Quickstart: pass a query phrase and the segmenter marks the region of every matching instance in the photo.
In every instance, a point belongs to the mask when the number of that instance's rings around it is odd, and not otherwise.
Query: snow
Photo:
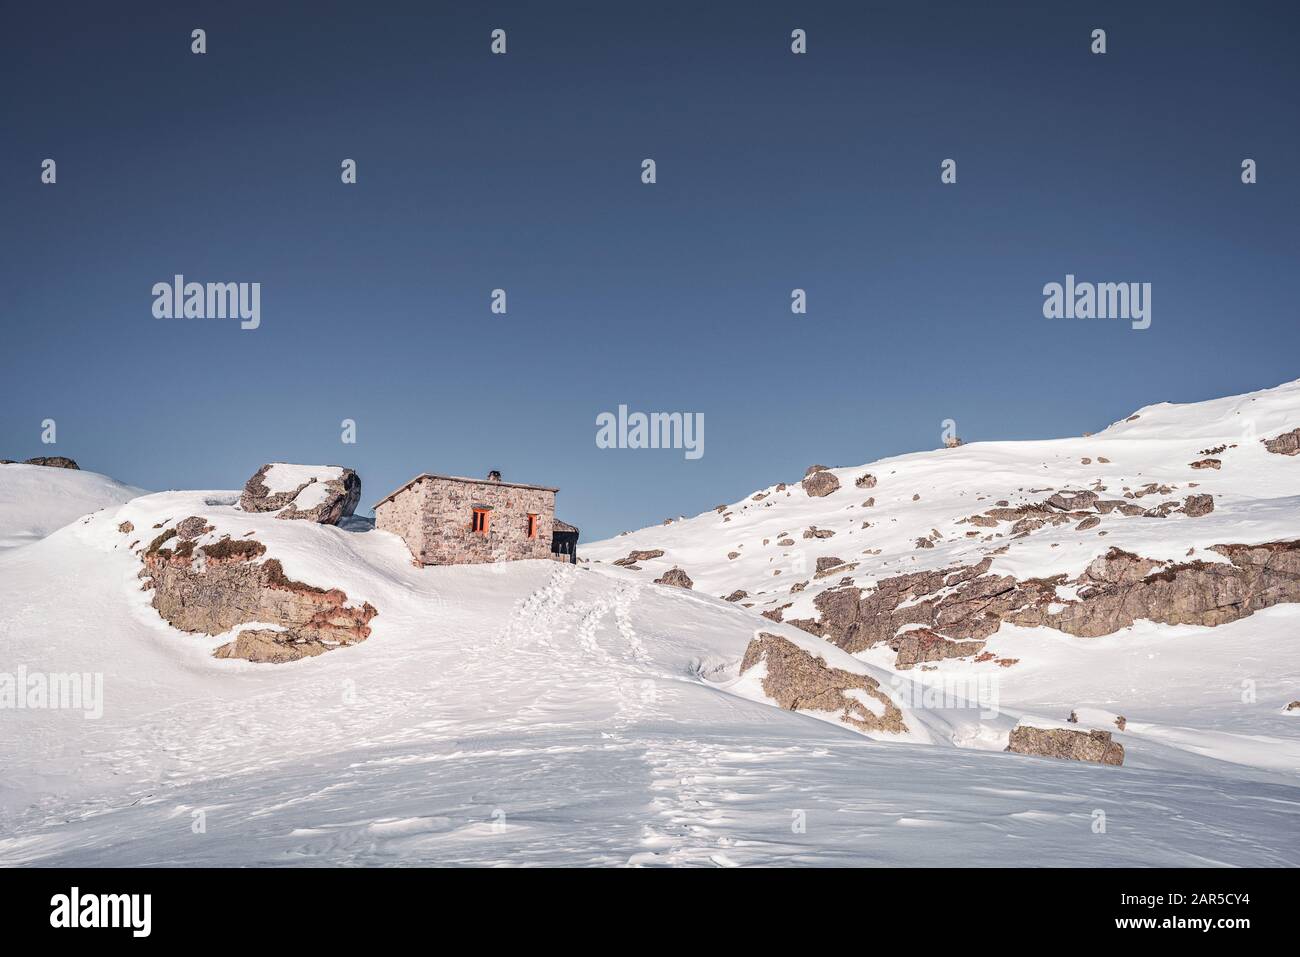
[[[1154,406],[1092,438],[971,445],[834,470],[842,490],[810,500],[796,483],[763,501],[736,503],[731,523],[713,512],[581,548],[586,566],[540,561],[417,570],[398,537],[359,524],[339,528],[239,511],[237,491],[177,491],[146,495],[96,475],[0,467],[0,571],[0,669],[103,675],[103,717],[70,710],[0,709],[0,865],[929,865],[1300,865],[1300,725],[1281,709],[1300,694],[1300,606],[1281,605],[1216,629],[1139,623],[1111,637],[1081,640],[1049,630],[1004,626],[987,644],[996,655],[1021,659],[1012,669],[954,659],[931,671],[896,671],[884,647],[853,656],[807,632],[758,617],[772,602],[805,608],[839,573],[789,595],[823,554],[857,562],[857,582],[972,559],[1010,540],[967,541],[957,520],[1005,499],[1039,501],[1055,489],[1158,482],[1215,493],[1216,512],[1200,519],[1103,519],[1104,538],[1063,526],[1016,541],[997,561],[1018,572],[1077,571],[1111,545],[1179,557],[1218,542],[1300,537],[1300,458],[1264,454],[1234,429],[1244,413],[1263,438],[1300,424],[1300,385],[1194,406]],[[130,542],[197,514],[216,527],[204,539],[252,534],[296,581],[340,589],[380,610],[366,642],[281,666],[210,658],[230,636],[194,636],[170,628],[151,607]],[[834,667],[872,676],[903,711],[909,734],[865,736],[829,714],[781,711],[763,692],[764,666],[738,673],[748,642],[760,631],[781,635]],[[1110,729],[1127,753],[1119,769],[1003,753],[1015,723],[1062,722],[1075,709],[1082,728]],[[1222,472],[1189,471],[1185,465],[1228,436]],[[639,572],[609,565],[634,548],[665,548]],[[651,583],[675,563],[696,579],[695,592]],[[753,609],[719,599],[737,587],[759,595]],[[837,530],[827,541],[800,537],[810,524]],[[945,536],[930,550],[911,547],[934,527]],[[855,490],[853,479],[871,470],[878,487]],[[788,531],[796,546],[774,545]]]
[[[53,531],[88,513],[125,502],[143,493],[141,489],[128,486],[102,475],[80,470],[18,464],[0,465],[0,551],[41,539]]]
[[[344,471],[340,466],[303,465],[280,463],[273,463],[263,477],[262,483],[268,490],[270,494],[275,494],[293,491],[308,483],[324,482],[343,479]]]

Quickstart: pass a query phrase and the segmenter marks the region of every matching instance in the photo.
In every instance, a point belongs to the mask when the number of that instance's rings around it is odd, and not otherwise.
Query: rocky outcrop
[[[246,483],[240,501],[240,507],[247,512],[278,512],[277,518],[306,520],[322,524],[336,525],[344,518],[352,515],[360,499],[361,483],[356,471],[338,466],[304,466],[270,463],[261,467]]]
[[[894,638],[890,643],[891,650],[896,652],[895,666],[901,670],[908,670],[920,663],[937,661],[949,658],[976,656],[984,650],[985,641],[951,641],[924,627],[908,631]]]
[[[0,465],[9,464],[20,464],[79,470],[79,466],[73,459],[62,456],[43,456],[31,458],[20,463],[13,460],[0,460]]]
[[[877,480],[875,476],[870,473],[865,473],[855,480],[855,487],[868,489],[873,488],[877,485]]]
[[[1284,433],[1271,439],[1261,439],[1268,452],[1290,456],[1300,454],[1300,427],[1288,432]]]
[[[652,549],[648,550],[633,550],[625,558],[613,561],[613,565],[626,567],[635,565],[639,562],[661,557],[666,553],[661,549]]]
[[[922,625],[940,637],[957,641],[984,641],[1006,621],[1027,627],[1046,626],[1083,638],[1112,634],[1142,618],[1164,624],[1220,625],[1282,602],[1300,602],[1300,540],[1252,545],[1218,545],[1209,549],[1228,561],[1169,564],[1113,548],[1096,559],[1074,580],[1065,575],[1024,580],[989,573],[990,557],[974,565],[910,573],[882,579],[870,590],[851,585],[822,592],[813,599],[820,618],[791,621],[812,634],[825,635],[851,654],[894,639],[910,625]],[[1062,598],[1057,586],[1073,587],[1074,598]]]
[[[761,683],[764,693],[784,709],[794,711],[815,711],[837,713],[841,722],[864,731],[902,733],[907,731],[900,709],[880,690],[878,682],[872,677],[829,666],[824,660],[804,650],[788,639],[769,633],[759,633],[748,645],[741,664],[742,675],[761,663],[766,667]],[[869,707],[860,699],[864,695],[876,700],[878,707]]]
[[[1084,731],[1060,728],[1043,729],[1021,724],[1011,732],[1007,751],[1020,754],[1069,760],[1084,761],[1115,766],[1123,765],[1124,747],[1113,740],[1111,732],[1096,730]]]
[[[819,471],[813,472],[803,479],[801,485],[809,497],[824,497],[836,491],[841,487],[839,481],[834,474],[823,468]]]
[[[737,589],[723,599],[729,602],[736,602],[748,597],[750,596],[746,590]]]
[[[1211,457],[1195,461],[1189,464],[1192,469],[1204,470],[1208,469],[1219,470],[1221,467],[1221,460]]]
[[[660,578],[655,580],[656,584],[666,585],[688,589],[693,589],[693,581],[680,567],[674,566]]]
[[[265,545],[253,539],[226,538],[196,546],[196,537],[212,529],[202,517],[193,516],[159,534],[142,553],[144,587],[153,589],[152,606],[173,626],[186,632],[219,635],[243,624],[256,622],[275,627],[245,631],[213,653],[218,658],[244,658],[251,661],[285,662],[365,641],[370,633],[369,623],[378,611],[367,602],[356,608],[342,590],[320,588],[287,578],[278,559],[259,561],[265,554]]]
[[[1214,509],[1213,497],[1208,494],[1195,494],[1186,497],[1181,510],[1190,517],[1200,517],[1211,513]]]

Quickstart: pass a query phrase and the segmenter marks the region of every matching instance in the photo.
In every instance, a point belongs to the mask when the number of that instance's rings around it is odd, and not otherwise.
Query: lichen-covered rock
[[[693,582],[689,576],[681,568],[674,566],[660,578],[655,580],[656,584],[668,585],[688,589],[693,589]]]
[[[1111,732],[1098,730],[1085,731],[1059,728],[1044,729],[1021,724],[1011,732],[1007,751],[1020,754],[1069,760],[1084,761],[1115,766],[1123,765],[1124,747],[1113,740]]]
[[[1271,439],[1261,439],[1268,452],[1290,456],[1300,454],[1300,426],[1292,431],[1284,433]]]
[[[256,622],[279,628],[245,631],[213,653],[218,657],[283,662],[364,641],[370,634],[369,622],[378,612],[368,602],[354,607],[342,590],[320,588],[288,579],[278,559],[257,560],[265,554],[265,546],[254,539],[223,539],[196,548],[195,539],[181,537],[175,528],[162,532],[141,555],[145,587],[154,589],[152,605],[172,626],[187,632],[219,635],[240,625]]]
[[[766,667],[761,684],[764,692],[783,709],[794,711],[816,711],[838,713],[840,721],[864,731],[902,733],[907,731],[900,708],[879,688],[879,683],[872,677],[829,666],[824,660],[804,650],[788,639],[765,632],[757,635],[748,645],[741,664],[742,675],[761,663]],[[863,694],[879,702],[879,708],[869,707],[860,700]]]
[[[360,499],[361,483],[356,471],[338,466],[309,466],[280,463],[270,463],[261,467],[246,483],[240,501],[241,509],[251,512],[278,512],[277,518],[306,520],[322,524],[336,525],[344,518],[352,515]]]
[[[823,470],[814,472],[810,474],[802,480],[801,485],[809,497],[824,497],[840,489],[840,483],[833,473],[826,471],[823,466]]]

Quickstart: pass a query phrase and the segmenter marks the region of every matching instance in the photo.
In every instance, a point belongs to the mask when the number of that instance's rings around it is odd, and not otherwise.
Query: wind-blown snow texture
[[[104,673],[104,715],[94,721],[73,710],[0,709],[0,863],[115,865],[210,864],[468,864],[1295,865],[1300,862],[1300,718],[1281,709],[1300,694],[1300,605],[1280,605],[1218,628],[1137,626],[1097,640],[1004,625],[988,648],[1020,662],[995,672],[998,712],[953,703],[914,707],[916,672],[892,673],[892,656],[877,648],[857,656],[757,613],[840,581],[840,573],[788,594],[828,554],[861,563],[850,573],[858,582],[975,559],[1007,540],[969,541],[955,521],[995,502],[1041,500],[1053,489],[1164,483],[1216,495],[1210,516],[1108,521],[1106,538],[1064,526],[1017,540],[996,562],[1018,576],[1078,571],[1111,544],[1163,559],[1222,542],[1300,538],[1300,458],[1268,454],[1257,440],[1300,425],[1300,382],[1258,394],[1183,407],[1153,406],[1089,439],[968,445],[836,470],[840,492],[809,499],[798,486],[730,506],[731,522],[714,512],[585,547],[583,567],[549,562],[415,569],[397,537],[240,512],[233,492],[177,492],[87,500],[101,510],[0,555],[0,671]],[[365,643],[285,665],[211,659],[230,636],[190,636],[163,623],[137,579],[141,561],[128,546],[156,524],[193,514],[263,542],[291,579],[344,592],[379,609]],[[782,635],[836,667],[873,676],[903,709],[908,736],[869,738],[824,715],[780,711],[765,696],[758,667],[740,676],[740,659],[757,630]],[[1120,769],[1003,754],[1016,721],[1057,725],[1074,709],[1083,727],[1112,729],[1128,753]],[[100,477],[46,469],[34,486],[25,468],[0,465],[0,536],[30,539],[73,496],[73,482],[112,483]],[[651,584],[675,563],[695,579],[695,592]],[[637,571],[611,566],[631,549],[665,549]],[[1200,450],[1223,444],[1220,471],[1190,470]],[[982,665],[948,660],[928,675],[963,679]],[[752,609],[718,598],[739,587],[756,596]],[[808,525],[836,530],[831,539],[801,538]],[[913,547],[934,528],[943,534],[932,549]],[[853,485],[867,471],[879,480],[872,490]]]

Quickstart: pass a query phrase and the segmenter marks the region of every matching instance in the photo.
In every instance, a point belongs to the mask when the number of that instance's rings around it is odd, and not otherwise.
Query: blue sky
[[[1283,4],[614,4],[214,4],[32,4],[7,11],[0,49],[5,91],[0,159],[0,288],[4,292],[0,458],[56,453],[145,488],[236,488],[266,460],[345,464],[360,471],[367,506],[421,470],[559,485],[559,512],[590,540],[738,498],[816,463],[849,464],[936,445],[948,417],[966,440],[1044,437],[1093,431],[1151,401],[1190,401],[1270,386],[1300,375],[1296,292],[1300,62],[1291,46],[1299,16]],[[1122,322],[1043,319],[1042,286],[1069,273],[1086,280],[1152,283],[1152,328],[1137,332]],[[261,282],[262,325],[154,319],[150,287],[178,273],[192,280]],[[595,417],[618,408],[704,413],[706,451],[597,449]],[[807,289],[808,315],[790,314],[790,289]],[[507,29],[508,55],[489,54],[489,33]],[[790,54],[790,30],[807,30],[809,53]],[[489,312],[491,289],[507,289],[508,314]],[[208,31],[208,54],[190,54],[192,28]],[[1093,27],[1107,29],[1107,54],[1088,52]],[[958,184],[940,184],[939,163],[957,159]],[[57,159],[57,185],[39,183],[43,158]],[[342,159],[358,160],[358,184],[340,183]],[[1259,183],[1239,182],[1244,157],[1258,161]],[[39,443],[45,418],[58,422],[58,446]],[[644,157],[657,160],[658,183],[640,183]],[[357,421],[357,444],[340,443],[341,420]]]

